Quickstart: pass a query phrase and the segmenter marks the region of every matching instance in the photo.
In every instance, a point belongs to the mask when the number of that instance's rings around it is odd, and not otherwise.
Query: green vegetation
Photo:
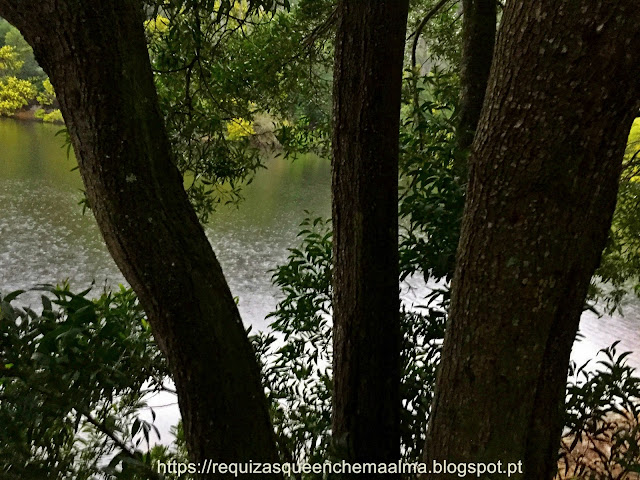
[[[125,465],[122,478],[129,478],[129,471],[143,468],[147,456],[135,452],[143,440],[148,451],[154,426],[138,416],[149,394],[166,389],[167,366],[153,341],[143,313],[133,293],[123,288],[117,292],[104,294],[96,300],[87,299],[88,290],[74,295],[67,286],[57,287],[42,286],[42,312],[13,307],[11,303],[22,292],[15,292],[0,299],[0,421],[4,427],[0,433],[0,467],[4,478],[61,478],[90,479],[112,455]]]
[[[162,3],[146,21],[146,31],[157,90],[178,166],[186,179],[189,198],[203,222],[218,204],[240,202],[242,185],[261,167],[265,136],[287,156],[309,151],[327,153],[330,130],[330,100],[335,10],[331,1],[299,0],[290,9],[253,7],[253,3],[237,2],[225,9],[218,1],[213,14],[202,17],[202,5]],[[0,425],[9,426],[0,431],[0,471],[9,478],[112,478],[125,479],[154,478],[152,462],[187,459],[180,425],[176,426],[177,440],[171,447],[152,446],[155,426],[143,418],[149,394],[169,390],[169,369],[152,338],[145,315],[131,290],[121,289],[90,300],[88,290],[75,295],[66,287],[43,287],[42,312],[14,306],[19,291],[0,298]],[[423,32],[417,49],[424,71],[412,65],[405,74],[402,111],[399,214],[401,218],[400,281],[411,280],[437,285],[420,306],[402,305],[402,456],[409,461],[420,461],[446,322],[466,188],[453,166],[468,153],[457,149],[456,136],[460,27],[455,9],[450,7],[437,14]],[[330,220],[308,218],[301,225],[300,246],[291,249],[287,263],[274,269],[273,280],[284,296],[272,314],[272,331],[251,337],[261,365],[282,461],[322,461],[331,458],[331,425],[332,357],[331,300],[332,236]],[[585,468],[569,457],[576,445],[616,414],[637,416],[640,411],[640,379],[613,347],[602,352],[608,357],[600,371],[575,367],[567,391],[565,470]],[[611,235],[600,267],[594,277],[590,300],[612,311],[620,308],[623,297],[631,292],[640,293],[640,221],[637,213],[640,125],[637,121],[631,134]],[[34,61],[32,51],[15,29],[2,20],[0,24],[0,115],[10,116],[36,101],[40,106],[34,116],[48,122],[62,122],[53,87]],[[609,468],[631,472],[640,469],[639,428],[607,426],[607,435],[616,448]],[[435,2],[413,1],[410,25],[414,30]]]
[[[13,76],[0,78],[0,115],[8,116],[13,114],[21,108],[27,105],[32,98],[36,95],[36,91],[30,81],[19,79]]]
[[[202,221],[220,203],[237,203],[241,198],[241,183],[250,180],[263,161],[257,148],[282,145],[287,153],[309,151],[326,152],[329,116],[332,54],[330,38],[332,30],[332,1],[301,0],[289,11],[278,8],[274,11],[259,6],[260,2],[236,2],[228,15],[225,2],[207,2],[198,5],[165,3],[159,13],[146,22],[150,54],[160,101],[179,168],[190,180],[187,191]],[[215,14],[202,14],[211,6]]]
[[[26,107],[39,104],[40,108],[35,112],[35,117],[43,121],[53,123],[63,123],[62,115],[58,109],[53,106],[57,104],[53,87],[35,59],[32,48],[28,44],[17,29],[9,24],[6,20],[0,18],[0,116],[12,116]]]
[[[620,303],[625,295],[634,290],[640,296],[640,282],[638,276],[640,268],[640,220],[637,214],[638,198],[640,194],[640,184],[637,179],[640,172],[640,119],[636,119],[630,134],[625,156],[623,172],[621,176],[616,209],[608,242],[603,254],[602,262],[596,274],[596,280],[592,285],[592,297],[601,299],[603,304],[608,311],[620,310]]]

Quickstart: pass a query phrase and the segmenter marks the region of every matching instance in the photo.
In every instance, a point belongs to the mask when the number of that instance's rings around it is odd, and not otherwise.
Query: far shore
[[[36,117],[35,113],[38,109],[45,108],[39,105],[33,105],[18,111],[12,115],[8,117],[16,120],[28,122],[36,122],[45,123],[42,118]],[[45,122],[59,125],[64,125],[64,122],[60,121],[55,121],[51,122]]]

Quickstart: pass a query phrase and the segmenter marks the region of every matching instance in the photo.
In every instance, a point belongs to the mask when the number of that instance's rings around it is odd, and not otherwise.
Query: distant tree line
[[[62,116],[58,108],[53,87],[47,76],[35,59],[32,48],[24,39],[18,30],[0,17],[0,116],[11,116],[20,110],[30,106],[37,106],[33,116],[47,122],[58,123],[62,122]]]

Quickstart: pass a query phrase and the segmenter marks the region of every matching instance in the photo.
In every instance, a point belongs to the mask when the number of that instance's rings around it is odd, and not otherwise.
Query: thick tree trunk
[[[336,43],[336,59],[334,75],[333,199],[334,255],[334,374],[333,433],[337,456],[354,461],[390,461],[399,458],[399,362],[400,340],[399,322],[398,217],[397,211],[400,96],[408,1],[343,1],[339,3],[339,22]]]
[[[463,0],[462,57],[460,69],[460,75],[461,93],[458,117],[457,139],[459,148],[465,150],[471,146],[480,116],[484,100],[493,57],[496,30],[497,0]],[[466,163],[463,156],[456,166],[462,176],[466,179],[467,172]]]
[[[452,303],[426,445],[425,459],[452,462],[523,462],[523,474],[513,477],[535,480],[550,479],[554,473],[561,430],[561,415],[569,358],[591,276],[597,266],[606,239],[615,203],[622,156],[631,122],[637,112],[640,89],[640,38],[637,34],[640,16],[635,0],[604,1],[580,0],[525,0],[506,4],[486,100],[470,158],[470,180],[452,294]],[[435,475],[428,478],[459,478],[455,475]]]
[[[113,258],[138,295],[150,321],[157,342],[168,359],[177,389],[188,448],[193,461],[277,461],[277,452],[256,360],[220,266],[184,191],[181,177],[171,158],[171,150],[158,107],[142,24],[143,19],[139,2],[128,0],[100,2],[37,0],[0,0],[0,14],[20,29],[53,82],[71,136],[90,205]],[[228,476],[208,474],[201,478],[224,478]]]

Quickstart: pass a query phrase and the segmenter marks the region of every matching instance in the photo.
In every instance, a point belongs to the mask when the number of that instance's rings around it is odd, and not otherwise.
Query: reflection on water
[[[0,118],[0,292],[27,289],[41,283],[56,283],[68,278],[76,290],[83,289],[94,280],[98,285],[124,283],[123,278],[108,254],[91,214],[83,215],[80,205],[82,184],[76,171],[70,172],[75,163],[60,146],[62,137],[54,137],[58,127],[34,123],[21,123]],[[276,306],[278,291],[271,284],[269,270],[286,260],[288,248],[297,244],[296,235],[306,210],[325,217],[330,215],[330,174],[328,161],[307,157],[294,162],[273,158],[244,192],[246,199],[239,207],[221,207],[211,218],[207,231],[232,291],[240,300],[239,307],[245,323],[261,328],[266,326],[265,316]],[[592,358],[599,349],[621,339],[619,350],[635,350],[629,362],[640,367],[640,306],[637,302],[625,308],[626,316],[598,318],[589,312],[584,315],[580,330],[586,337],[575,345],[573,358],[580,363]],[[162,434],[162,442],[170,441],[169,428],[177,422],[179,414],[173,395],[162,394],[150,401],[152,405],[172,405],[160,409],[156,424]],[[421,305],[425,287],[413,281],[405,286],[405,302]],[[39,293],[31,292],[19,298],[33,305],[38,303]]]
[[[78,203],[82,186],[77,172],[69,172],[75,163],[61,147],[61,137],[54,136],[59,127],[34,123],[21,123],[0,118],[0,291],[6,292],[20,288],[30,288],[39,283],[56,283],[68,277],[77,290],[95,280],[99,285],[106,283],[113,285],[124,281],[107,252],[91,214],[83,216]],[[240,309],[245,323],[261,328],[266,325],[264,318],[275,307],[277,291],[271,284],[269,271],[287,258],[287,249],[295,244],[298,227],[308,209],[317,215],[330,216],[330,174],[328,161],[315,158],[305,158],[292,162],[281,158],[268,161],[267,170],[261,170],[252,184],[245,189],[246,200],[238,207],[221,207],[211,218],[207,231],[234,295],[240,298]],[[584,362],[602,348],[620,339],[620,350],[636,351],[629,361],[640,367],[640,305],[636,302],[626,306],[624,316],[598,318],[589,312],[584,315],[581,328],[585,338],[576,344],[574,359]],[[39,295],[34,293],[23,298],[35,304]],[[413,302],[420,303],[419,289],[412,292]]]
[[[293,161],[279,158],[268,161],[268,169],[259,171],[254,182],[244,190],[245,200],[237,207],[222,207],[211,217],[207,232],[234,295],[239,296],[239,307],[245,321],[261,328],[267,325],[263,318],[275,308],[278,290],[271,285],[271,275],[268,271],[285,261],[289,253],[287,249],[297,245],[297,234],[300,229],[299,225],[309,211],[315,216],[330,217],[330,169],[328,161],[316,158],[306,158]]]
[[[640,303],[635,297],[628,300],[623,307],[623,315],[606,316],[600,317],[591,312],[585,312],[582,317],[580,327],[580,333],[585,337],[574,344],[573,356],[577,363],[583,363],[592,358],[598,350],[609,346],[617,341],[621,342],[617,347],[618,354],[627,351],[633,352],[628,358],[629,364],[640,369]],[[599,357],[603,361],[606,357]]]
[[[90,284],[93,279],[100,283],[110,278],[114,283],[123,281],[106,250],[94,221],[90,215],[83,216],[78,202],[82,197],[82,184],[77,171],[71,172],[76,160],[66,157],[66,149],[61,148],[62,138],[54,136],[60,127],[35,123],[20,123],[0,118],[0,290],[5,292],[17,289],[28,289],[39,283],[56,283],[68,278],[79,287]],[[25,294],[25,300],[35,304],[40,294]]]
[[[0,291],[6,292],[18,289],[27,289],[41,283],[56,283],[68,278],[77,290],[95,280],[98,285],[124,283],[123,278],[109,255],[91,214],[83,215],[78,202],[82,197],[82,184],[77,171],[70,171],[75,165],[75,159],[66,159],[66,150],[61,148],[61,137],[54,137],[58,127],[36,123],[22,123],[0,118]],[[305,216],[305,210],[324,216],[330,216],[330,170],[328,161],[312,157],[292,161],[275,157],[267,163],[267,170],[260,170],[254,182],[243,190],[246,198],[239,208],[223,205],[211,216],[207,231],[234,295],[239,297],[241,313],[245,322],[261,328],[265,326],[264,317],[275,308],[277,291],[271,284],[271,274],[267,272],[286,259],[287,249],[295,244],[299,224]],[[23,302],[37,303],[40,294],[33,292],[20,297]]]

